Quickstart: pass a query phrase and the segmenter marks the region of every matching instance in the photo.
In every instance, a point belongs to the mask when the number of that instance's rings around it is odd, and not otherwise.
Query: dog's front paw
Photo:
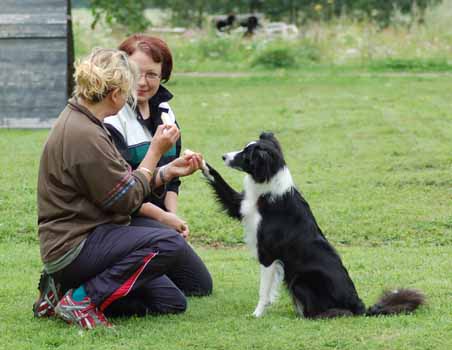
[[[259,318],[263,316],[264,312],[264,310],[260,310],[256,309],[253,313],[253,316],[257,318]]]
[[[211,173],[210,172],[210,166],[206,163],[201,167],[201,171],[204,177],[210,182],[215,182],[215,180]]]
[[[265,312],[266,306],[267,305],[259,303],[253,313],[253,316],[257,318],[259,318],[263,316]]]

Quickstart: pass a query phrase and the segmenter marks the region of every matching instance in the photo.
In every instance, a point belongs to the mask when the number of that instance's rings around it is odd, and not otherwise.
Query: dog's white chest
[[[257,204],[257,198],[249,197],[245,194],[245,198],[242,202],[240,210],[243,218],[242,221],[244,227],[245,235],[245,241],[254,256],[257,257],[257,231],[259,227],[262,218],[258,211]]]
[[[257,203],[260,196],[264,194],[270,194],[270,198],[277,198],[293,188],[293,183],[292,178],[288,169],[284,167],[268,182],[260,184],[255,183],[249,175],[245,176],[244,181],[244,198],[241,204],[240,212],[242,216],[242,222],[245,232],[245,241],[247,244],[253,255],[257,257],[257,234],[262,218],[257,207]]]

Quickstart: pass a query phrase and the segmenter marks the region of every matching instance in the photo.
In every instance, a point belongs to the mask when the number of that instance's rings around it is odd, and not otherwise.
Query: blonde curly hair
[[[136,85],[139,78],[139,70],[137,66],[128,60],[127,54],[121,50],[112,49],[96,48],[85,58],[76,62],[75,67],[74,79],[76,84],[74,92],[74,97],[80,97],[90,102],[95,103],[102,101],[111,91],[117,88],[126,95],[130,102],[136,103]]]

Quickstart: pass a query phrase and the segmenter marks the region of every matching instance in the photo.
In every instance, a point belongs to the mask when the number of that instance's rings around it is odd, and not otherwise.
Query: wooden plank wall
[[[68,68],[72,66],[73,57],[72,44],[68,39],[70,32],[68,17],[70,6],[69,2],[64,0],[1,0],[0,13],[0,127],[7,128],[45,128],[50,126],[66,104],[68,96],[68,82],[71,78]]]

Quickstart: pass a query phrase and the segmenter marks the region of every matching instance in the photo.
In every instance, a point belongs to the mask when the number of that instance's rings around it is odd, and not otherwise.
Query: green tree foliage
[[[91,27],[94,28],[100,19],[104,18],[109,25],[116,23],[125,26],[129,33],[134,32],[139,32],[145,30],[151,23],[144,17],[144,12],[146,0],[90,0],[91,9],[94,17],[94,20]]]
[[[93,27],[104,16],[108,24],[118,23],[127,27],[129,32],[143,31],[150,23],[144,16],[143,12],[146,7],[154,7],[171,10],[173,25],[192,26],[202,27],[205,14],[218,14],[259,12],[272,20],[283,20],[295,23],[300,23],[306,20],[329,20],[343,14],[360,19],[372,19],[383,27],[388,26],[395,11],[399,11],[404,14],[416,11],[418,21],[422,22],[425,11],[427,7],[441,2],[441,0],[300,0],[193,0],[189,1],[183,0],[90,0],[94,18]]]
[[[278,20],[288,20],[295,23],[300,22],[303,17],[304,20],[317,19],[323,19],[327,20],[344,14],[348,16],[360,19],[366,18],[374,20],[384,27],[389,25],[392,17],[396,10],[404,14],[413,13],[417,13],[418,19],[422,22],[425,11],[428,6],[432,6],[441,2],[441,0],[336,0],[267,0],[262,3],[261,9],[268,17]]]
[[[423,21],[424,14],[427,7],[435,5],[441,2],[441,0],[393,0],[389,1],[373,0],[335,0],[333,3],[333,11],[334,15],[339,15],[344,11],[355,17],[362,17],[371,18],[384,27],[388,26],[395,11],[399,11],[403,14],[407,14],[412,13],[418,16],[417,20]]]

